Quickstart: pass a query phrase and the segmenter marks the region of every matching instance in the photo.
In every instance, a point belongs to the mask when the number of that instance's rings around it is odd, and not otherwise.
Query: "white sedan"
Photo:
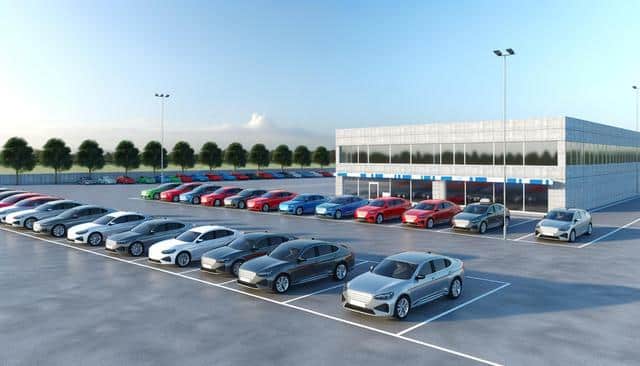
[[[108,236],[128,231],[144,221],[149,219],[149,217],[135,212],[119,211],[103,216],[91,222],[77,225],[72,227],[67,230],[67,239],[75,243],[86,243],[92,246],[97,246],[105,242]]]
[[[149,250],[149,261],[160,264],[175,264],[180,267],[184,267],[188,265],[193,261],[200,260],[203,254],[211,250],[225,246],[243,234],[239,231],[220,226],[207,225],[193,228],[172,239],[161,241],[151,246]]]

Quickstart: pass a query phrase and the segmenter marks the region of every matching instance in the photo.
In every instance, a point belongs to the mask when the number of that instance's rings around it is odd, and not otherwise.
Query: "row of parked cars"
[[[181,174],[171,175],[161,177],[160,175],[152,176],[141,176],[136,179],[124,175],[115,177],[107,176],[102,176],[97,178],[87,177],[80,178],[77,183],[86,185],[103,184],[149,184],[166,182],[167,183],[179,183],[198,182],[221,181],[248,180],[261,179],[307,178],[333,177],[333,173],[326,171],[301,170],[303,171],[293,171],[271,172],[262,171],[256,172],[230,172],[208,173]]]

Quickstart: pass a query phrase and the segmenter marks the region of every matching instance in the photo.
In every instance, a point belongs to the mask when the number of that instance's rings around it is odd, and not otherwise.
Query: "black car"
[[[113,235],[106,240],[105,249],[111,252],[121,254],[127,254],[136,257],[143,255],[150,246],[160,241],[173,238],[193,227],[193,224],[188,224],[178,220],[170,219],[153,219],[140,224],[129,231]]]
[[[453,229],[457,229],[475,231],[482,234],[486,232],[486,230],[498,227],[508,226],[510,219],[510,212],[502,204],[489,202],[480,200],[481,202],[467,205],[464,210],[453,217],[452,222]],[[505,209],[506,211],[506,222],[505,219]]]
[[[227,246],[215,249],[204,254],[201,259],[201,270],[216,273],[230,273],[237,277],[240,266],[245,262],[251,259],[266,255],[282,243],[296,239],[293,235],[286,234],[259,232],[249,233],[236,239]]]
[[[244,189],[236,194],[232,196],[226,197],[224,200],[224,206],[227,207],[238,208],[242,209],[246,208],[247,201],[253,198],[260,197],[268,191],[263,189],[259,189],[247,188],[249,189]]]

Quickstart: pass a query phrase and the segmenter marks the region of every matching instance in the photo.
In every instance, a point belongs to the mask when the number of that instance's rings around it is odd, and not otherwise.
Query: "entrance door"
[[[379,198],[379,183],[377,182],[370,182],[368,183],[369,193],[368,198],[371,199],[375,199]]]

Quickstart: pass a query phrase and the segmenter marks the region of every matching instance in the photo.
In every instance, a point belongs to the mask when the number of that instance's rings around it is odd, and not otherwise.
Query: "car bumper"
[[[402,223],[405,225],[412,226],[425,227],[426,225],[426,218],[421,218],[415,217],[417,218],[402,218]]]
[[[466,221],[456,221],[454,220],[452,224],[452,228],[455,230],[459,230],[478,231],[479,229],[479,222],[477,223]]]
[[[149,254],[148,261],[153,262],[151,263],[166,265],[170,265],[175,263],[175,255],[178,253],[174,253],[170,254]]]
[[[252,206],[247,205],[248,210],[255,211],[262,211],[263,207],[266,204],[259,203],[257,204],[255,204]]]
[[[375,216],[373,215],[360,216],[356,215],[355,218],[358,221],[373,223],[375,222]]]
[[[254,273],[248,273],[241,270],[238,277],[237,283],[243,286],[256,289],[268,289],[272,288],[273,280],[268,278],[261,277]]]
[[[315,212],[316,216],[324,217],[328,217],[333,218],[335,214],[335,211],[327,211],[329,210],[320,211],[316,210]]]
[[[22,225],[22,220],[20,219],[12,219],[8,220],[5,220],[5,224],[15,227],[21,227]]]
[[[370,295],[347,290],[341,293],[341,303],[344,309],[355,312],[361,313],[367,315],[381,317],[389,317],[393,316],[393,310],[396,299],[392,298],[388,300],[376,300]]]
[[[33,227],[33,231],[35,232],[42,233],[49,233],[51,229],[51,227],[44,227],[40,225],[36,222]]]
[[[71,242],[79,244],[83,244],[87,243],[88,239],[88,235],[86,234],[68,234],[67,236],[67,240]]]
[[[107,239],[106,243],[105,244],[105,250],[112,253],[123,254],[129,253],[128,252],[128,250],[129,244],[119,244]]]
[[[226,262],[218,262],[213,260],[205,259],[201,259],[201,270],[205,272],[214,273],[216,274],[229,273],[231,272],[230,267],[228,267]]]
[[[569,241],[569,231],[548,231],[539,229],[535,229],[535,237],[541,239],[553,240],[564,241]]]

